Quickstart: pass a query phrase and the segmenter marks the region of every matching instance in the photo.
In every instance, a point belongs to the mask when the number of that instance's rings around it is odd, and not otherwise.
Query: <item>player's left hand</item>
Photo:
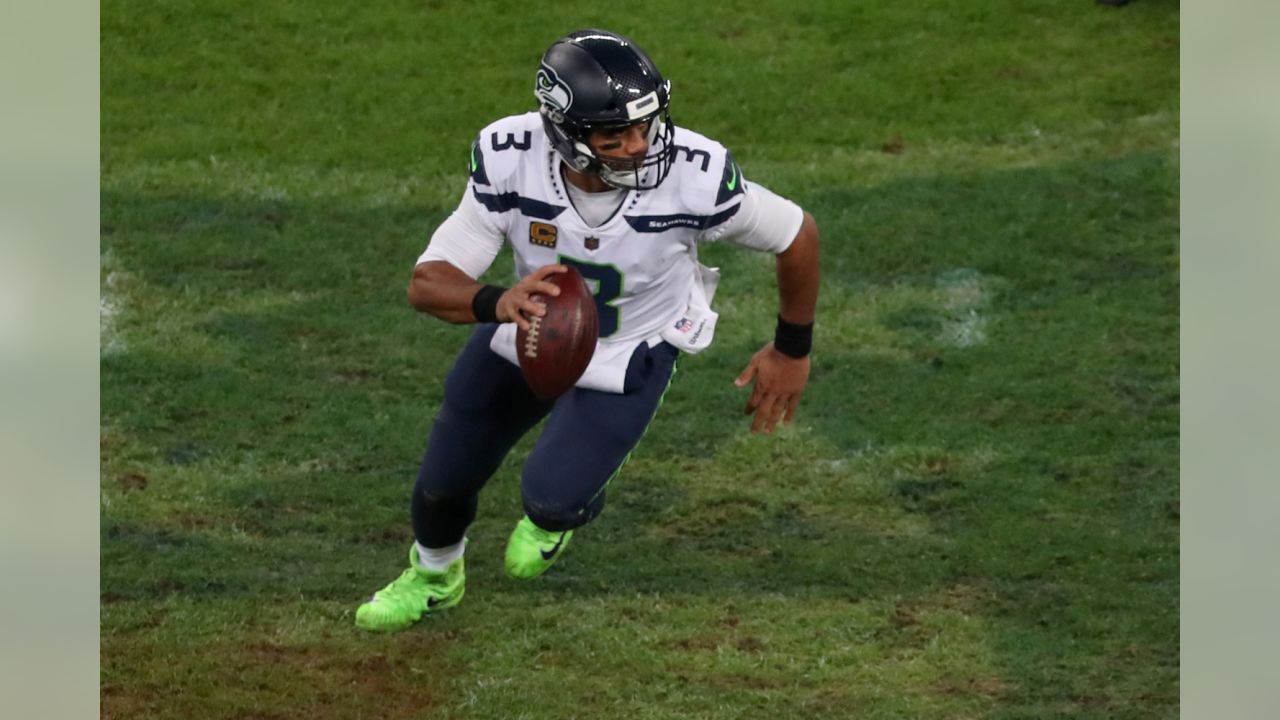
[[[810,356],[796,359],[778,352],[771,341],[755,354],[744,371],[735,381],[737,388],[745,387],[754,380],[754,386],[744,409],[744,414],[754,414],[751,426],[751,433],[761,432],[770,433],[780,419],[789,424],[793,418],[810,373]]]

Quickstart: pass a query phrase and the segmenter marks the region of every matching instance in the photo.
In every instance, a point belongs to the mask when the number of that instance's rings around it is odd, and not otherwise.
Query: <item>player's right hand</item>
[[[536,293],[552,296],[557,296],[560,292],[559,287],[545,280],[550,275],[567,272],[567,266],[559,264],[542,266],[523,278],[514,286],[506,290],[497,302],[496,315],[499,322],[515,322],[521,330],[529,331],[529,317],[545,315],[546,307],[530,298]]]

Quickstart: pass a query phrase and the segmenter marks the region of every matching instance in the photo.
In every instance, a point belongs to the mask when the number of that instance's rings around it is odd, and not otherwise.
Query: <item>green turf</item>
[[[102,7],[101,663],[104,718],[1174,718],[1178,707],[1178,4],[1154,0],[1113,9],[1082,2],[639,4],[375,3],[108,0]],[[520,584],[502,576],[502,546],[520,511],[517,474],[526,438],[485,491],[468,552],[469,588],[462,605],[397,636],[369,636],[352,627],[355,605],[401,571],[408,544],[407,499],[445,374],[467,331],[413,313],[403,295],[415,257],[462,192],[469,141],[492,118],[529,109],[537,54],[558,34],[593,23],[631,34],[673,79],[675,119],[729,145],[747,175],[812,211],[822,232],[824,270],[812,380],[796,423],[773,436],[750,436],[732,380],[771,332],[776,303],[771,259],[729,247],[708,247],[703,258],[724,268],[716,347],[685,359],[655,423],[610,491],[610,505],[542,579]],[[512,261],[503,255],[488,277],[507,282]]]

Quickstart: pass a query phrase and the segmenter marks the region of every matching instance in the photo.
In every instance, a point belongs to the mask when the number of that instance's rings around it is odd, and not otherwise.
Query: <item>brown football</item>
[[[579,271],[570,265],[567,272],[552,275],[546,279],[560,288],[560,294],[554,298],[535,292],[530,298],[546,306],[545,316],[532,318],[529,331],[517,330],[516,351],[524,378],[535,395],[544,400],[554,399],[571,389],[585,371],[594,353],[599,334],[597,310],[592,294]]]

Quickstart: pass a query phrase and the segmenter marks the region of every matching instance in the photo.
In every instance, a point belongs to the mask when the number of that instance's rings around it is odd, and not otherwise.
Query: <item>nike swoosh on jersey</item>
[[[726,152],[721,185],[717,186],[715,206],[720,206],[727,202],[736,195],[742,194],[745,189],[745,183],[742,178],[740,169],[732,155]]]

